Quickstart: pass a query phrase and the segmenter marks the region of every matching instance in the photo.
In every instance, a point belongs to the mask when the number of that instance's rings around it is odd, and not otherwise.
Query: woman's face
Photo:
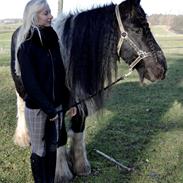
[[[51,15],[51,11],[49,7],[50,6],[48,6],[44,7],[41,11],[39,11],[37,16],[38,20],[38,25],[41,26],[47,26],[45,27],[51,26],[51,22],[53,18],[52,13]]]

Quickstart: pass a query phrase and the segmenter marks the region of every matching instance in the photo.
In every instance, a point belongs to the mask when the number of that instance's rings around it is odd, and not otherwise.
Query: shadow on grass
[[[125,174],[124,171],[116,170],[116,167],[102,158],[93,151],[94,148],[98,149],[129,166],[134,167],[136,172],[138,171],[145,162],[144,152],[151,144],[152,138],[161,132],[165,132],[177,129],[182,129],[183,123],[179,118],[172,120],[166,120],[164,117],[174,104],[176,102],[182,106],[183,96],[179,96],[183,93],[183,80],[182,75],[183,65],[181,57],[182,55],[175,55],[180,56],[169,60],[169,68],[166,79],[162,81],[141,87],[138,82],[127,82],[116,85],[112,90],[112,96],[107,103],[105,107],[112,115],[102,118],[97,121],[102,126],[100,130],[96,129],[97,132],[87,146],[89,154],[89,158],[92,164],[93,172],[91,177],[78,179],[79,183],[85,180],[88,182],[105,182],[107,181],[111,183],[122,182],[131,182],[131,173]],[[88,130],[90,127],[90,122],[88,125]],[[88,135],[93,134],[90,131]]]

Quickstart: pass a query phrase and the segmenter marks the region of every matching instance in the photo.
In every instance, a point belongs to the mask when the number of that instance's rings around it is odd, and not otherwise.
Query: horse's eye
[[[136,33],[138,34],[142,34],[143,32],[144,31],[140,28],[137,28]]]
[[[143,29],[141,28],[133,28],[133,31],[137,34],[143,34]]]

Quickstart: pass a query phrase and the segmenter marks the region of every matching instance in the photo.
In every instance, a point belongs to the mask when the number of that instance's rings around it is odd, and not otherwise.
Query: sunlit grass
[[[163,121],[165,122],[167,126],[172,125],[170,126],[174,125],[176,127],[183,127],[183,108],[182,101],[175,100],[172,104],[168,110],[163,116]]]
[[[162,132],[152,138],[150,144],[143,154],[143,158],[139,164],[142,164],[141,168],[136,172],[134,173],[132,177],[131,182],[136,183],[152,183],[156,182],[163,183],[173,182],[180,183],[183,181],[183,177],[182,173],[183,167],[183,160],[182,156],[183,148],[183,135],[182,130],[176,129],[170,131]]]

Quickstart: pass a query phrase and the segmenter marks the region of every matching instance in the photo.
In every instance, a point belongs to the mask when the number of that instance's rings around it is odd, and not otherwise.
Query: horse
[[[81,12],[77,12],[66,16],[60,15],[57,19],[54,26],[59,38],[61,53],[66,72],[66,83],[73,96],[74,100],[78,105],[79,111],[76,117],[71,118],[71,126],[70,135],[71,139],[70,150],[67,155],[65,146],[59,146],[57,149],[57,158],[55,178],[55,182],[68,182],[72,180],[74,175],[85,176],[89,175],[91,171],[91,167],[87,157],[86,148],[84,140],[84,136],[85,122],[86,118],[90,113],[91,108],[98,110],[102,108],[105,94],[104,88],[112,83],[114,76],[117,77],[118,73],[118,60],[121,58],[129,67],[130,72],[136,70],[139,76],[139,79],[143,84],[144,78],[152,82],[165,79],[167,68],[166,59],[161,49],[152,34],[144,11],[140,4],[140,0],[125,0],[118,5],[112,4],[106,5]],[[29,144],[29,138],[24,116],[24,101],[22,100],[26,94],[20,77],[15,74],[15,47],[18,30],[16,30],[12,37],[11,56],[11,72],[15,84],[17,96],[17,111],[18,122],[15,134],[15,141],[18,145],[23,146]],[[70,157],[68,162],[68,157]]]

